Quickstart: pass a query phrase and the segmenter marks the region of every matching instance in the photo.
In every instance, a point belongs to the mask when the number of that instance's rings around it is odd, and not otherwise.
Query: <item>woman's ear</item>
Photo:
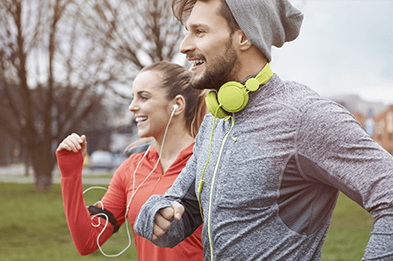
[[[185,109],[186,104],[185,99],[182,95],[178,95],[174,98],[174,102],[175,102],[173,106],[174,106],[174,111],[175,109],[174,115],[178,115],[182,113]]]

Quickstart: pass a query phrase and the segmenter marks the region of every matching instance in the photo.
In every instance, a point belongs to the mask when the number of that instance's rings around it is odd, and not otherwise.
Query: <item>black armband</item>
[[[115,217],[108,211],[104,209],[96,207],[97,206],[90,206],[89,205],[88,210],[90,213],[90,215],[94,215],[102,213],[108,216],[109,220],[108,220],[113,226],[113,234],[117,232],[118,231],[120,226],[117,223],[117,221]],[[101,216],[102,218],[102,215],[98,215]]]

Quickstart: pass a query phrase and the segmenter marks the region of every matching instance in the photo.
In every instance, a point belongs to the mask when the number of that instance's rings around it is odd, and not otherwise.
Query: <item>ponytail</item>
[[[124,149],[123,154],[125,155],[129,155],[133,149],[141,147],[146,145],[150,145],[148,146],[155,144],[155,139],[151,137],[144,137],[146,138],[141,138],[134,142],[130,144]]]
[[[198,90],[191,87],[190,82],[192,75],[186,68],[177,64],[165,61],[160,61],[143,68],[140,72],[149,71],[156,71],[161,73],[162,77],[161,86],[166,92],[166,98],[170,100],[174,99],[177,95],[181,95],[184,97],[186,105],[185,110],[185,126],[189,134],[194,138],[196,137],[204,117],[208,111],[205,101],[205,97],[207,93],[207,90]],[[131,144],[126,148],[126,152],[148,141],[150,143],[155,140],[152,138],[145,138]]]
[[[166,90],[166,98],[170,100],[174,99],[177,95],[181,95],[185,98],[186,104],[185,113],[186,129],[191,136],[195,138],[205,115],[208,111],[205,102],[206,90],[198,90],[191,87],[190,83],[192,75],[186,68],[177,64],[165,61],[160,61],[143,68],[142,71],[157,71],[162,73],[162,86],[160,86]]]
[[[194,115],[191,122],[189,132],[191,136],[195,138],[199,130],[201,124],[204,118],[208,111],[205,100],[205,97],[208,91],[209,90],[198,90],[199,93],[196,105],[195,106]]]

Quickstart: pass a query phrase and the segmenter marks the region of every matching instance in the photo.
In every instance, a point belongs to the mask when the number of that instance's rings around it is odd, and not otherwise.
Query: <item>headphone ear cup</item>
[[[205,98],[206,104],[209,110],[214,117],[220,118],[224,118],[228,115],[227,114],[223,109],[218,106],[220,106],[217,99],[217,95],[215,91],[209,91],[206,96]]]
[[[218,94],[218,101],[222,106],[222,107],[225,111],[232,112],[238,112],[242,110],[247,105],[249,98],[248,92],[246,88],[241,84],[237,82],[232,81],[226,83],[219,89]]]

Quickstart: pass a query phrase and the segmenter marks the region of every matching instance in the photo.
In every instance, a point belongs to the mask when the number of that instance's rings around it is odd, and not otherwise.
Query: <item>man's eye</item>
[[[204,33],[204,31],[199,29],[197,29],[196,32],[197,35],[201,35],[200,34]]]

